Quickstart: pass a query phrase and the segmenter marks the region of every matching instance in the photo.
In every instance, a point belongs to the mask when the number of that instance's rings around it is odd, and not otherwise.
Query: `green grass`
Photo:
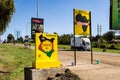
[[[35,46],[35,43],[31,43],[31,46]]]
[[[24,80],[24,68],[27,67],[31,67],[32,65],[33,60],[34,62],[34,51],[30,49],[26,49],[23,47],[19,47],[12,45],[4,44],[0,44],[0,71],[1,71],[6,74],[2,75],[4,74],[0,75],[0,80]]]
[[[65,49],[70,50],[71,49],[70,45],[58,45],[58,48],[61,49]],[[120,55],[120,50],[108,49],[106,49],[106,52],[113,53],[119,53]],[[93,51],[98,52],[103,52],[103,49],[99,48],[92,48]]]
[[[65,49],[70,50],[71,49],[70,45],[58,45],[58,48],[61,49]]]
[[[108,49],[106,49],[106,52],[113,53],[119,53],[120,55],[120,50]],[[93,48],[92,47],[93,51],[98,52],[103,52],[103,49],[99,48]]]

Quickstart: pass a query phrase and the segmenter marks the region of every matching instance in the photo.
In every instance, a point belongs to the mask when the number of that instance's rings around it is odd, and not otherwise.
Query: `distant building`
[[[115,43],[120,43],[120,39],[113,39],[112,42]]]

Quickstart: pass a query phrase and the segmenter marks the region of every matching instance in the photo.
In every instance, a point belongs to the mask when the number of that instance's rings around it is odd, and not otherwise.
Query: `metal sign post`
[[[76,54],[75,41],[75,21],[74,17],[75,13],[75,9],[73,9],[73,24],[74,36],[74,65],[76,65]]]
[[[91,22],[90,23],[90,35],[91,47],[91,64],[93,64],[93,57],[92,44],[92,31],[91,26]],[[91,21],[91,12],[89,12],[90,20]]]

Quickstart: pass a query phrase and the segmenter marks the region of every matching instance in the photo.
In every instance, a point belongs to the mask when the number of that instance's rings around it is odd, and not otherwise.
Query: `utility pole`
[[[30,23],[29,21],[26,25],[26,37],[27,35],[27,29],[29,23]]]
[[[27,23],[26,25],[26,36],[27,34]]]
[[[37,17],[38,19],[39,9],[39,0],[37,0]]]
[[[100,24],[99,28],[100,32],[100,37],[101,35],[102,26]]]
[[[99,24],[97,24],[97,35],[99,35]]]
[[[97,29],[98,41],[98,46],[100,49],[101,43],[101,36],[102,26],[98,24],[97,25]]]
[[[100,32],[100,49],[101,47],[101,32],[102,26],[100,24],[99,28]]]

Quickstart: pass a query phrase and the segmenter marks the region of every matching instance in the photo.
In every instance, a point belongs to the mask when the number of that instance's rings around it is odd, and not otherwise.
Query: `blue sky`
[[[73,11],[74,7],[75,9],[86,10],[91,11],[92,25],[91,24],[92,30],[92,35],[97,35],[97,24],[100,24],[102,27],[102,34],[108,31],[109,31],[109,0],[39,0],[39,18],[43,18],[44,20],[44,32],[53,33],[53,32],[57,32],[59,35],[64,34],[72,34],[73,32]],[[2,38],[6,38],[8,34],[13,34],[16,38],[16,32],[18,31],[20,32],[20,36],[24,37],[26,34],[30,36],[31,36],[31,17],[37,17],[37,8],[36,10],[37,4],[37,0],[15,0],[15,4],[16,10],[15,14],[14,14],[10,23],[9,26],[6,31],[2,37]]]

